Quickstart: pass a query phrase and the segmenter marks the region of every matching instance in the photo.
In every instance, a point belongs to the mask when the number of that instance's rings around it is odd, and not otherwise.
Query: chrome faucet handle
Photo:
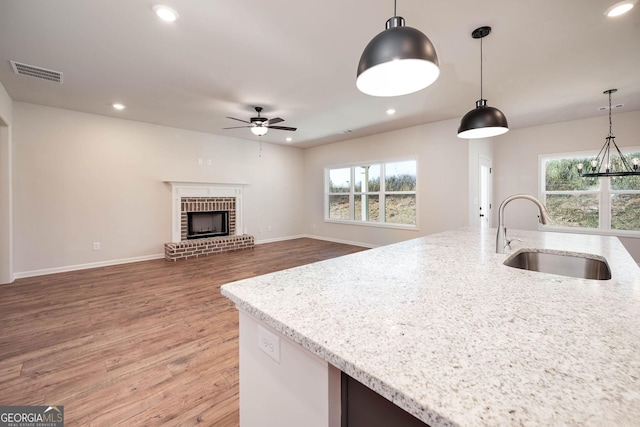
[[[539,208],[539,221],[543,224],[547,224],[551,222],[551,220],[544,204],[532,196],[524,194],[517,194],[508,197],[501,202],[498,211],[498,230],[496,238],[496,253],[505,253],[505,247],[510,245],[511,241],[521,239],[516,239],[508,240],[506,237],[506,229],[504,219],[504,212],[506,205],[515,199],[525,199],[534,203]]]
[[[513,238],[515,239],[506,240],[506,246],[508,246],[511,250],[511,242],[513,241],[517,241],[521,242],[524,240],[517,238]]]

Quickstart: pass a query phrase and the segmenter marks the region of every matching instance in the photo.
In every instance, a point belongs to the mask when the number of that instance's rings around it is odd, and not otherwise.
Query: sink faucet
[[[543,224],[550,223],[551,219],[543,203],[532,196],[524,194],[517,194],[508,197],[500,204],[498,218],[498,228],[496,240],[496,253],[505,253],[505,248],[510,242],[506,237],[506,228],[504,224],[504,210],[507,204],[513,200],[518,199],[524,199],[529,200],[536,204],[539,210],[539,221]]]

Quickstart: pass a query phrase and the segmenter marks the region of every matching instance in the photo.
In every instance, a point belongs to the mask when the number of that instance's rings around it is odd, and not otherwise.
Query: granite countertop
[[[640,269],[616,237],[528,231],[508,230],[508,238],[520,238],[506,254],[495,254],[495,230],[464,229],[449,231],[224,285],[221,292],[238,306],[431,426],[531,425],[640,425]],[[604,281],[580,279],[510,268],[502,264],[509,255],[521,248],[540,248],[596,254],[605,257],[612,271],[612,279]]]

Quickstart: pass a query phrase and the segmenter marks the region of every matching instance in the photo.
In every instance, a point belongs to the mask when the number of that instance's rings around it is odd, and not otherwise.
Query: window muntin
[[[355,223],[365,224],[389,224],[401,226],[415,226],[417,214],[416,210],[417,170],[417,160],[406,160],[402,161],[363,164],[327,169],[326,196],[326,209],[325,220],[351,221]]]
[[[545,156],[541,157],[541,195],[553,221],[553,226],[581,229],[608,231],[612,230],[635,233],[640,231],[640,217],[637,213],[640,208],[640,177],[635,176],[625,177],[583,178],[578,174],[577,163],[588,165],[597,153],[590,156],[581,155]],[[639,152],[626,154],[628,158],[639,157]]]

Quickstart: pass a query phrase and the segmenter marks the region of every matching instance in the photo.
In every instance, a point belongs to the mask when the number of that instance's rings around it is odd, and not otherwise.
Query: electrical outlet
[[[258,324],[258,346],[260,350],[261,350],[278,363],[280,363],[280,340],[278,336],[272,333],[263,327]]]
[[[203,160],[204,159],[200,158],[198,160],[198,165],[202,166],[203,164]]]
[[[211,159],[207,159],[207,165],[210,166],[212,165],[212,161]]]
[[[267,230],[269,232],[273,231],[272,230],[272,226],[270,225],[268,225]]]
[[[93,245],[93,250],[96,251],[101,250],[101,243],[99,242],[94,242]]]

